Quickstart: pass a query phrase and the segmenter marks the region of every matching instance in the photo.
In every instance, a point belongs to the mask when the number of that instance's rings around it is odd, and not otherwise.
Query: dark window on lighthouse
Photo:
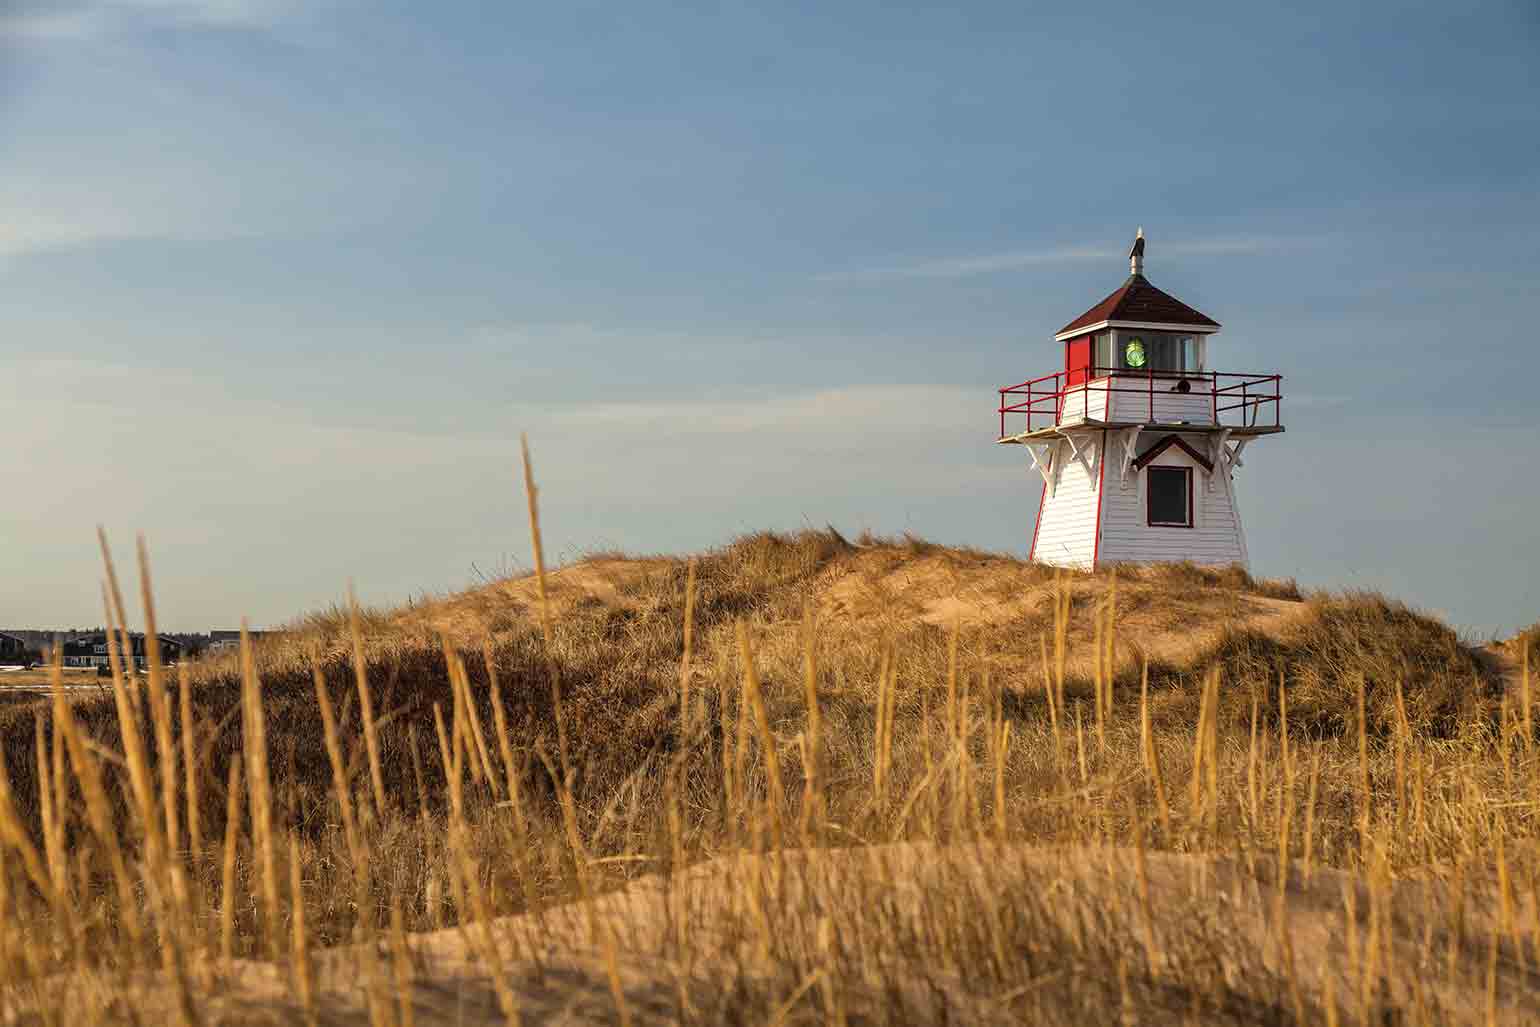
[[[1148,523],[1152,526],[1169,526],[1192,527],[1192,473],[1190,468],[1152,466],[1147,469]]]

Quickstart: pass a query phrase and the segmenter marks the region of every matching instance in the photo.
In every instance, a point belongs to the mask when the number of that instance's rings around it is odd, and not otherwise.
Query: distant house
[[[23,660],[28,647],[24,639],[4,632],[0,632],[0,663],[15,663]]]
[[[240,631],[216,629],[210,632],[207,650],[211,653],[238,650],[240,643]],[[248,635],[254,643],[258,641],[265,636],[267,632],[255,630],[248,630]]]
[[[95,668],[110,666],[107,635],[99,633],[69,640],[64,643],[63,661],[66,667]],[[145,637],[142,633],[131,633],[129,638],[133,664],[136,669],[143,670],[147,665]],[[182,647],[180,642],[162,635],[158,636],[161,658],[166,664],[175,663],[181,655]]]

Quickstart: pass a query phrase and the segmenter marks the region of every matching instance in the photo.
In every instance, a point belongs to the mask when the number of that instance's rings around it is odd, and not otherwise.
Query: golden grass
[[[752,536],[690,561],[659,558],[631,563],[602,600],[569,590],[537,560],[537,576],[400,612],[341,607],[170,680],[158,665],[139,682],[115,666],[110,694],[0,711],[0,1016],[241,1022],[272,1017],[312,1022],[835,1022],[1024,1019],[1036,1022],[1520,1022],[1540,1015],[1540,771],[1528,678],[1506,680],[1440,623],[1375,595],[1309,596],[1232,571],[1172,565],[1081,576],[909,539],[849,541],[832,532]],[[911,615],[883,581],[921,562],[989,594],[990,615],[942,626]],[[858,615],[829,614],[828,587],[840,575],[872,584]],[[1268,628],[1226,626],[1262,601],[1299,601]],[[1165,630],[1207,640],[1150,661],[1150,636]],[[123,631],[121,596],[104,539],[109,623]],[[525,465],[537,555],[540,551],[532,469]],[[147,558],[141,549],[141,598],[153,612]],[[417,738],[438,739],[424,761]]]

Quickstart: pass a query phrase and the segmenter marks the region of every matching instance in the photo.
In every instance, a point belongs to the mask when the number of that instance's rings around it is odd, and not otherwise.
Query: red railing
[[[1198,405],[1191,400],[1207,398],[1208,421],[1185,421],[1240,428],[1281,427],[1281,375],[1216,372],[1175,372],[1100,367],[1076,372],[1075,384],[1068,384],[1068,372],[1061,371],[1000,389],[1000,438],[1006,438],[1008,416],[1025,416],[1025,431],[1092,419],[1093,406],[1100,421],[1158,423],[1156,417],[1158,405],[1190,415]],[[1164,400],[1173,395],[1185,397],[1185,401],[1167,404]],[[1113,398],[1122,396],[1139,396],[1141,401]]]

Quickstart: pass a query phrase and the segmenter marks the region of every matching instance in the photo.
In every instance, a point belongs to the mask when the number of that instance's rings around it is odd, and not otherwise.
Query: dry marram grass
[[[848,541],[833,532],[751,536],[693,560],[602,558],[393,612],[344,606],[226,659],[138,676],[115,664],[110,694],[67,689],[56,661],[50,700],[0,708],[0,1010],[7,1019],[418,1024],[482,1022],[1115,1022],[1528,1022],[1540,1016],[1539,771],[1528,659],[1488,660],[1437,622],[1372,594],[1300,597],[1294,586],[1184,566],[1059,575],[1025,562],[909,540]],[[121,596],[104,538],[111,630],[125,631]],[[141,598],[152,611],[148,559],[140,548]],[[417,738],[437,739],[438,756],[423,760]]]

